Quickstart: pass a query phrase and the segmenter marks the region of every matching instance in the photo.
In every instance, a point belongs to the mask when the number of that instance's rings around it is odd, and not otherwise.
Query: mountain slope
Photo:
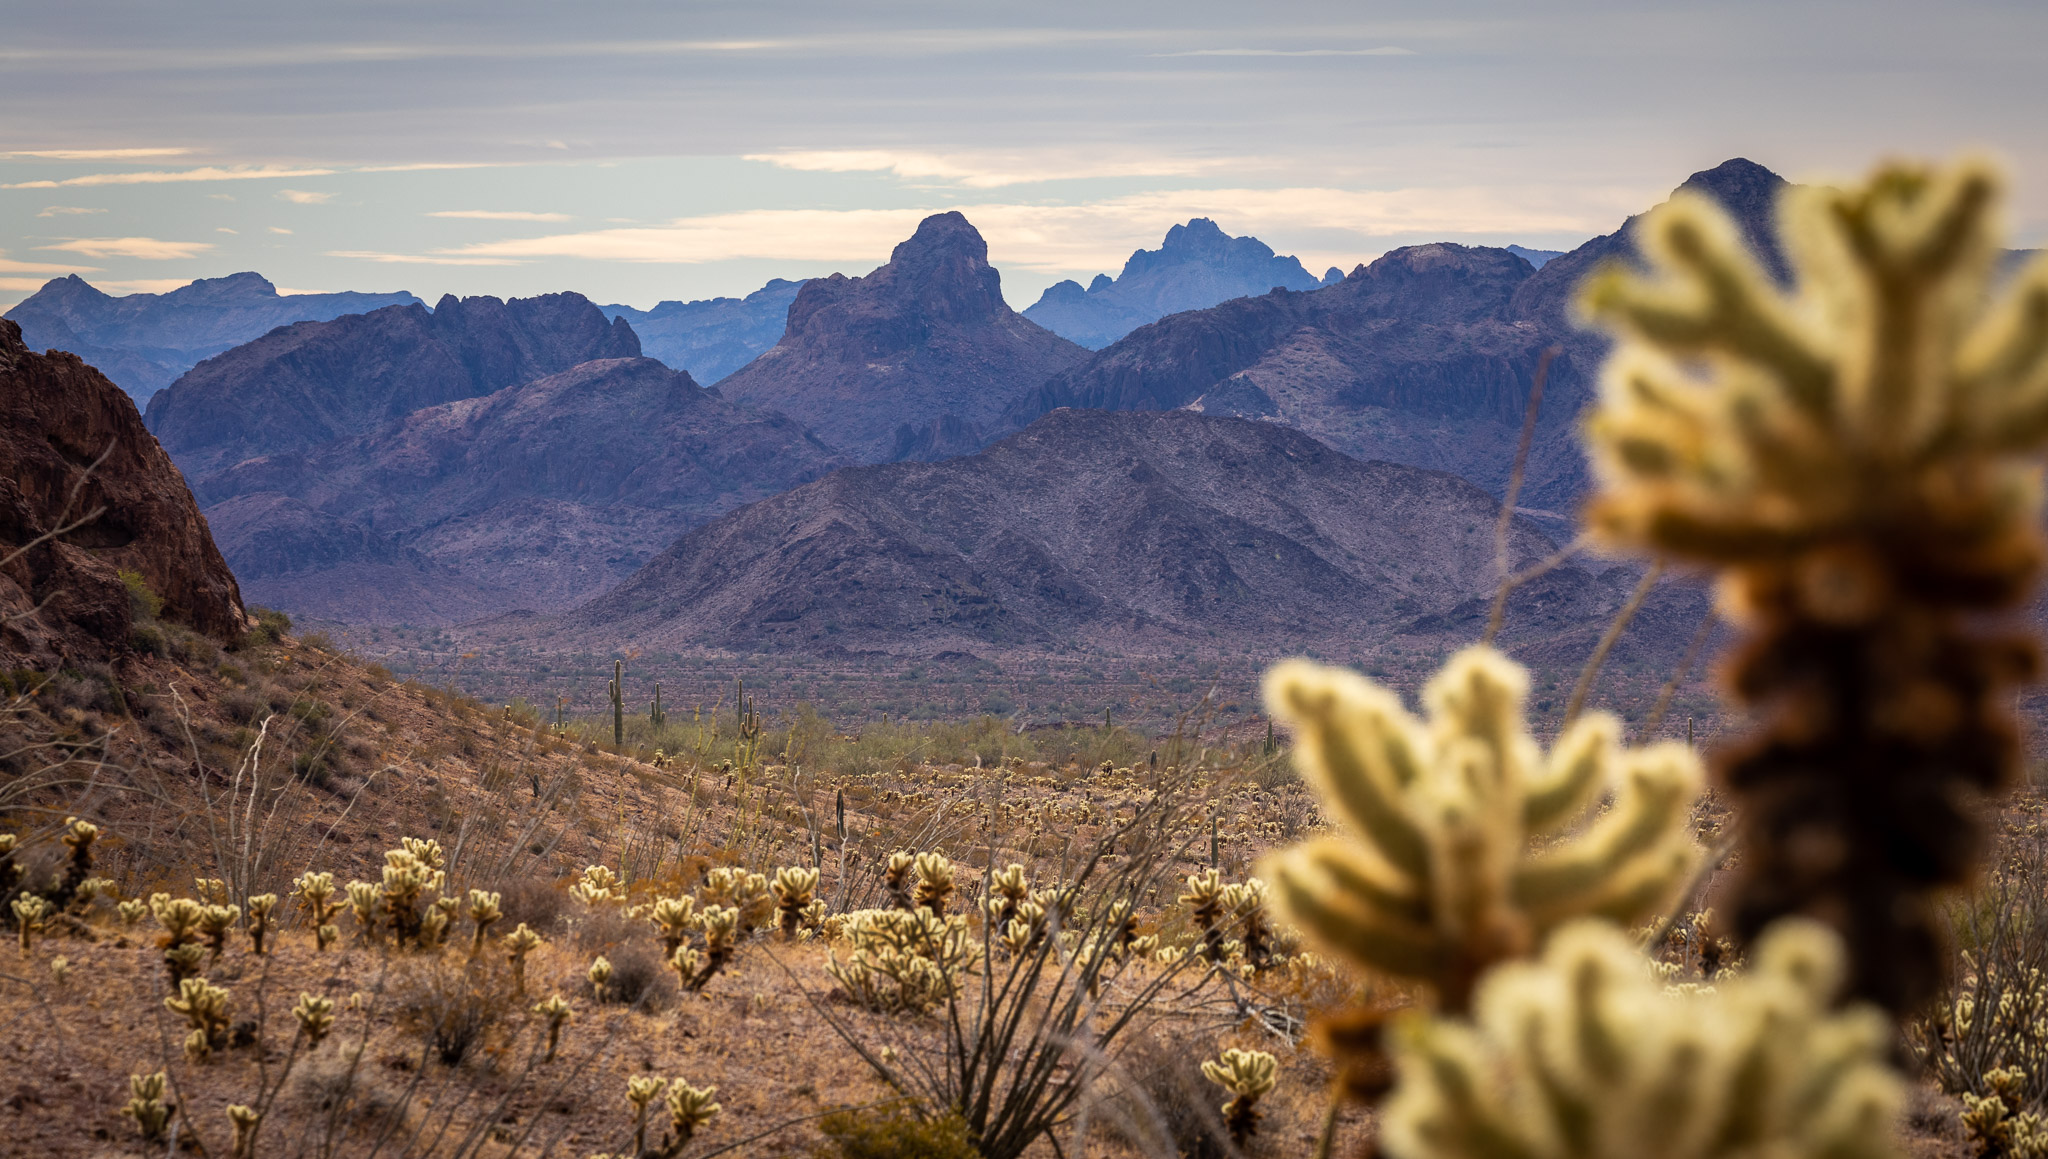
[[[1272,249],[1254,237],[1229,237],[1210,219],[1198,218],[1169,229],[1159,250],[1135,250],[1116,279],[1099,274],[1086,289],[1070,279],[1050,287],[1023,316],[1089,349],[1101,349],[1138,327],[1173,313],[1205,308],[1230,299],[1266,293],[1276,286],[1303,292],[1322,284],[1293,257],[1276,256]]]
[[[149,426],[188,474],[202,477],[251,456],[307,449],[330,440],[364,433],[425,406],[483,395],[599,358],[637,357],[641,350],[628,322],[608,319],[582,295],[563,293],[524,299],[444,296],[431,313],[416,304],[284,327],[200,364],[151,400],[146,413]]]
[[[786,332],[775,346],[718,385],[729,398],[785,413],[811,428],[824,442],[865,463],[908,457],[948,424],[970,430],[978,443],[1007,407],[1056,372],[1084,357],[1087,352],[1011,311],[1003,300],[998,272],[988,264],[986,243],[961,214],[952,212],[927,217],[912,237],[896,247],[889,263],[860,278],[835,275],[805,283],[789,309]]]
[[[224,641],[239,637],[244,623],[241,599],[234,577],[213,544],[198,507],[173,463],[144,427],[132,400],[73,354],[31,352],[14,322],[0,319],[0,561],[0,664],[54,668],[126,655],[131,649],[131,596],[119,573],[135,572],[163,602],[161,616]]]
[[[904,463],[847,469],[693,530],[615,590],[565,616],[533,639],[540,647],[573,647],[578,640],[661,649],[699,646],[766,651],[871,650],[928,655],[949,649],[1046,649],[1073,643],[1120,652],[1160,654],[1189,648],[1328,647],[1389,634],[1418,617],[1442,616],[1492,589],[1495,501],[1467,482],[1444,474],[1351,459],[1287,427],[1185,412],[1116,413],[1063,410],[981,453],[940,463]],[[1549,553],[1550,541],[1520,521],[1512,554],[1524,562]]]
[[[1304,294],[1272,293],[1164,318],[1135,332],[1058,376],[1005,416],[1012,430],[1059,406],[1143,409],[1194,407],[1209,413],[1265,418],[1297,427],[1349,454],[1451,471],[1498,493],[1508,476],[1534,371],[1544,349],[1556,347],[1522,504],[1567,513],[1585,486],[1583,459],[1572,436],[1605,349],[1603,340],[1575,327],[1568,306],[1579,280],[1603,260],[1632,258],[1627,225],[1544,264],[1540,270],[1510,250],[1437,243],[1392,251],[1335,285]],[[1771,205],[1783,179],[1739,158],[1693,176],[1684,184],[1727,205],[1768,262],[1782,271],[1772,234]]]
[[[640,339],[644,354],[690,374],[700,384],[711,386],[776,344],[784,333],[788,311],[803,283],[777,278],[742,299],[720,298],[692,301],[662,301],[646,312],[617,304],[601,307],[607,317],[627,319]]]
[[[288,324],[301,321],[321,321],[389,306],[417,303],[419,299],[407,292],[377,293],[279,294],[274,285],[257,273],[245,272],[221,278],[201,279],[166,293],[110,296],[73,275],[53,280],[4,315],[21,325],[24,342],[32,349],[61,349],[73,352],[102,371],[141,404],[201,361]]]
[[[730,403],[650,358],[597,360],[484,396],[423,408],[377,430],[309,450],[253,458],[195,482],[224,551],[253,599],[299,614],[359,623],[449,623],[516,609],[553,610],[586,600],[616,583],[689,528],[724,512],[817,478],[843,462],[789,419]]]

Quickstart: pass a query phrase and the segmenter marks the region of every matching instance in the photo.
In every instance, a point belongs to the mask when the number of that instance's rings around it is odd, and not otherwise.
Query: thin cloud
[[[1359,49],[1302,49],[1296,50],[1249,48],[1220,48],[1146,54],[1152,58],[1234,57],[1393,57],[1418,55],[1414,50],[1393,46]]]
[[[282,235],[289,235],[294,232],[288,228],[272,226],[268,228],[270,233]]]
[[[278,198],[295,204],[310,205],[324,204],[337,195],[330,192],[314,192],[290,189],[281,189],[275,194]]]
[[[144,293],[149,294],[166,293],[190,284],[189,279],[166,278],[164,279],[134,279],[119,281],[110,281],[95,283],[96,287],[102,290],[126,294]]]
[[[189,170],[91,174],[58,180],[43,180],[0,185],[0,189],[19,189],[138,184],[148,184],[273,179],[329,175],[337,171],[329,168],[290,168],[278,166],[255,166],[226,168],[209,166]]]
[[[38,213],[37,217],[49,217],[96,214],[107,212],[104,208],[93,208],[69,206],[49,206]]]
[[[24,150],[3,152],[0,156],[25,157],[59,160],[111,160],[174,156],[188,154],[192,150],[184,148],[121,148],[117,149],[84,149]]]
[[[210,243],[165,241],[146,237],[125,237],[121,238],[79,238],[36,248],[72,252],[95,258],[127,257],[145,260],[169,260],[188,259],[215,247]]]
[[[96,271],[100,267],[92,267],[16,261],[6,258],[4,250],[0,250],[0,272],[26,274],[52,274],[56,275],[77,274]]]
[[[429,211],[426,216],[437,218],[468,219],[500,221],[560,222],[571,220],[571,215],[555,212],[504,211],[483,210]]]
[[[326,256],[363,260],[391,264],[408,264],[466,266],[512,266],[526,264],[522,261],[504,257],[451,255],[453,256],[400,254],[368,251],[328,251]]]
[[[1054,180],[1125,177],[1188,177],[1206,170],[1228,168],[1230,161],[1199,162],[1187,158],[1062,156],[1041,154],[940,153],[880,150],[792,150],[742,155],[743,159],[791,170],[819,172],[887,172],[904,179],[940,181],[968,188],[993,188]]]
[[[237,230],[227,227],[216,227],[215,232],[233,235],[239,234]]]
[[[9,277],[0,277],[0,290],[19,291],[31,291],[40,290],[46,283],[42,280],[31,278]]]

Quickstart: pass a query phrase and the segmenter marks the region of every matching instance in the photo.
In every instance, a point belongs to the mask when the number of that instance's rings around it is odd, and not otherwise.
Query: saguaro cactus
[[[623,729],[623,662],[615,659],[615,674],[608,687],[608,694],[613,714],[615,747],[623,747],[624,742]]]
[[[661,693],[661,685],[658,681],[654,686],[653,697],[650,708],[650,723],[654,728],[659,729],[665,725],[666,714],[662,704]]]

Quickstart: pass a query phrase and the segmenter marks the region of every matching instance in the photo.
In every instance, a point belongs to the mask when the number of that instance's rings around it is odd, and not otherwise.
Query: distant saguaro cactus
[[[608,687],[608,697],[612,707],[614,728],[614,742],[616,747],[623,747],[624,741],[623,680],[623,662],[615,659],[615,674]]]

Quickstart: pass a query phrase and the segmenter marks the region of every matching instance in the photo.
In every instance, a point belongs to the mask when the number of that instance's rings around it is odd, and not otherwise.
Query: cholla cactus
[[[2014,1113],[2014,1108],[2023,1105],[2028,1074],[2021,1068],[1996,1068],[1982,1076],[1990,1092],[1981,1097],[1966,1092],[1961,1096],[1965,1109],[1958,1114],[1965,1133],[1975,1147],[1977,1155],[1991,1159],[2037,1159],[2048,1154],[2048,1127],[2039,1115],[2030,1112]]]
[[[663,1095],[668,1082],[660,1077],[628,1077],[627,1098],[634,1109],[634,1141],[632,1155],[636,1157],[644,1154],[646,1147],[645,1138],[648,1114],[651,1104]]]
[[[307,872],[294,879],[291,888],[307,911],[310,923],[316,927],[331,922],[343,903],[333,900],[337,892],[333,874],[329,872]]]
[[[604,955],[598,955],[587,970],[587,978],[592,987],[594,1000],[601,1005],[605,1000],[607,987],[613,971],[612,965]]]
[[[439,946],[447,932],[455,923],[457,914],[463,904],[460,898],[443,896],[439,898],[421,913],[418,945],[423,949],[430,949]]]
[[[818,870],[793,867],[785,867],[777,871],[771,886],[780,914],[780,928],[786,938],[794,938],[814,900],[814,893],[819,883],[820,875]]]
[[[123,928],[131,929],[150,913],[147,902],[141,899],[132,899],[119,902],[115,907]]]
[[[1585,1159],[1713,1159],[1763,1155],[1844,1159],[1892,1156],[1903,1083],[1883,1065],[1891,1036],[1885,1017],[1868,1006],[1831,1010],[1845,967],[1834,934],[1812,922],[1788,919],[1759,940],[1753,973],[1680,994],[1667,989],[1627,936],[1606,922],[1582,921],[1555,933],[1540,960],[1502,965],[1483,982],[1474,1007],[1476,1026],[1413,1011],[1396,1022],[1391,1036],[1399,1084],[1382,1110],[1382,1145],[1397,1159],[1494,1159],[1501,1156],[1568,1155]]]
[[[1567,728],[1546,755],[1528,733],[1522,715],[1525,671],[1488,647],[1472,647],[1455,654],[1423,692],[1430,720],[1412,719],[1395,694],[1345,670],[1292,660],[1275,667],[1265,680],[1268,706],[1296,732],[1295,761],[1353,833],[1351,838],[1324,837],[1286,851],[1271,862],[1277,902],[1293,923],[1334,951],[1373,970],[1432,983],[1446,1009],[1462,1009],[1479,974],[1494,963],[1528,953],[1548,931],[1577,916],[1597,914],[1627,924],[1659,911],[1688,879],[1699,854],[1687,828],[1687,811],[1701,781],[1697,757],[1682,743],[1622,749],[1619,722],[1605,713],[1588,714]],[[1586,821],[1595,804],[1611,788],[1612,807]]]
[[[167,1084],[167,1075],[161,1071],[148,1075],[130,1075],[130,1099],[120,1108],[120,1114],[134,1121],[145,1142],[156,1143],[164,1141],[170,1118],[175,1108],[164,1101]]]
[[[262,956],[265,952],[265,941],[270,929],[272,913],[280,898],[274,892],[252,896],[247,899],[248,914],[247,931],[251,941],[253,955]]]
[[[955,890],[954,874],[952,864],[943,854],[925,853],[916,857],[917,883],[914,901],[917,907],[927,910],[935,917],[943,918],[949,901]]]
[[[217,961],[224,952],[227,937],[241,917],[241,907],[229,905],[210,904],[202,907],[198,925],[199,931],[204,938],[211,958]]]
[[[1276,948],[1276,932],[1272,925],[1269,912],[1270,894],[1266,883],[1258,877],[1253,877],[1244,882],[1227,886],[1222,899],[1232,930],[1237,933],[1245,961],[1256,971],[1263,971],[1271,964]]]
[[[593,909],[603,906],[623,906],[628,899],[627,888],[623,880],[604,865],[589,865],[578,882],[570,887],[569,894],[586,906]]]
[[[245,1105],[229,1105],[225,1111],[234,1129],[231,1146],[231,1159],[253,1159],[255,1136],[261,1117],[260,1111]]]
[[[894,907],[901,910],[916,909],[909,876],[916,863],[916,855],[909,852],[900,851],[892,854],[887,861],[883,878],[883,885]]]
[[[163,951],[162,957],[173,988],[197,975],[207,956],[206,948],[194,941],[171,946]]]
[[[1208,1080],[1230,1092],[1233,1097],[1220,1107],[1225,1127],[1241,1149],[1255,1132],[1262,1114],[1255,1108],[1258,1100],[1273,1090],[1277,1083],[1277,1059],[1268,1052],[1233,1049],[1223,1051],[1219,1060],[1202,1062],[1201,1071]]]
[[[997,929],[1003,929],[1017,916],[1017,907],[1030,897],[1030,888],[1025,866],[1012,862],[1003,871],[991,873],[989,896],[983,900],[985,912],[994,922]]]
[[[973,950],[964,917],[938,918],[926,909],[912,910],[863,910],[847,915],[841,927],[844,938],[851,943],[851,951],[844,963],[828,951],[827,970],[852,999],[872,1010],[885,1013],[922,1013],[953,996]]]
[[[225,905],[228,900],[228,888],[224,879],[210,878],[196,878],[195,883],[195,893],[202,904]]]
[[[680,989],[686,992],[691,991],[693,982],[703,966],[703,955],[693,947],[679,944],[666,958],[667,965],[677,974]]]
[[[686,895],[679,897],[662,897],[655,900],[648,912],[648,919],[655,926],[662,941],[664,957],[672,957],[696,923],[696,898]]]
[[[500,907],[501,894],[473,888],[468,891],[468,915],[474,926],[474,935],[469,957],[473,960],[481,954],[489,927],[503,917]]]
[[[734,908],[713,905],[703,909],[696,922],[704,936],[705,946],[697,972],[686,985],[689,990],[698,991],[729,962],[741,933],[739,921],[740,911]]]
[[[574,1018],[573,1010],[559,994],[553,995],[532,1007],[532,1012],[546,1020],[547,1044],[545,1061],[552,1061],[558,1048],[561,1029]]]
[[[1733,924],[1746,938],[1783,913],[1829,914],[1850,940],[1853,991],[1903,1013],[1932,995],[1943,967],[1933,898],[1970,875],[1982,844],[1974,795],[2006,786],[2019,761],[2010,688],[2037,667],[2032,635],[1986,622],[2026,600],[2044,556],[2036,456],[2048,438],[2048,261],[2037,261],[1994,295],[2001,250],[1994,216],[2001,183],[1988,166],[1970,162],[1945,170],[1894,162],[1857,188],[1796,187],[1783,196],[1780,228],[1798,283],[1784,290],[1744,251],[1725,215],[1701,197],[1676,196],[1637,227],[1649,273],[1608,270],[1588,284],[1586,308],[1619,339],[1586,431],[1601,488],[1587,509],[1591,527],[1607,544],[1717,569],[1724,605],[1748,635],[1727,671],[1728,687],[1764,723],[1748,745],[1732,750],[1719,773],[1741,804],[1747,836]]]
[[[303,993],[292,1011],[301,1029],[305,1033],[312,1048],[317,1048],[331,1030],[335,1021],[334,1002],[330,999]]]
[[[376,941],[378,925],[378,912],[381,907],[381,893],[378,886],[372,883],[360,881],[351,881],[344,887],[361,938],[366,941]]]
[[[1178,903],[1189,908],[1191,918],[1202,933],[1201,955],[1212,962],[1222,960],[1224,936],[1222,921],[1224,915],[1226,887],[1217,868],[1209,868],[1186,878],[1186,891],[1177,897]]]
[[[775,907],[774,895],[765,875],[731,867],[719,867],[707,872],[701,894],[701,901],[708,906],[725,906],[736,910],[739,932],[743,936],[766,924]]]
[[[49,965],[53,982],[60,987],[64,986],[68,980],[70,969],[70,961],[66,956],[58,955],[52,959]]]
[[[180,982],[178,994],[164,999],[164,1007],[187,1019],[190,1029],[186,1042],[187,1053],[196,1061],[204,1061],[213,1051],[226,1045],[230,1026],[231,992],[199,978],[187,978]]]
[[[525,992],[525,959],[530,952],[543,944],[544,939],[522,921],[501,940],[513,972],[515,993],[523,996]]]
[[[1015,905],[1015,916],[1003,925],[1000,937],[1004,948],[1014,956],[1034,951],[1041,945],[1048,930],[1046,910],[1039,902],[1026,900]]]
[[[670,1084],[666,1104],[670,1117],[670,1132],[659,1152],[663,1159],[670,1159],[679,1154],[700,1128],[715,1119],[723,1108],[713,1100],[718,1087],[694,1088],[679,1079]]]
[[[438,842],[404,838],[401,849],[387,851],[379,900],[398,945],[426,946],[422,939],[422,900],[430,893],[438,894],[445,884],[445,873],[439,865],[441,855]],[[356,891],[352,884],[350,890],[352,901]],[[363,916],[359,905],[357,917]]]
[[[53,909],[61,910],[69,906],[85,882],[90,879],[93,862],[92,847],[100,835],[100,829],[91,823],[70,816],[66,821],[66,830],[60,840],[69,850],[66,868],[49,899]]]
[[[34,934],[41,932],[51,907],[42,897],[30,893],[14,900],[9,904],[19,931],[20,954],[25,958],[31,955]]]

